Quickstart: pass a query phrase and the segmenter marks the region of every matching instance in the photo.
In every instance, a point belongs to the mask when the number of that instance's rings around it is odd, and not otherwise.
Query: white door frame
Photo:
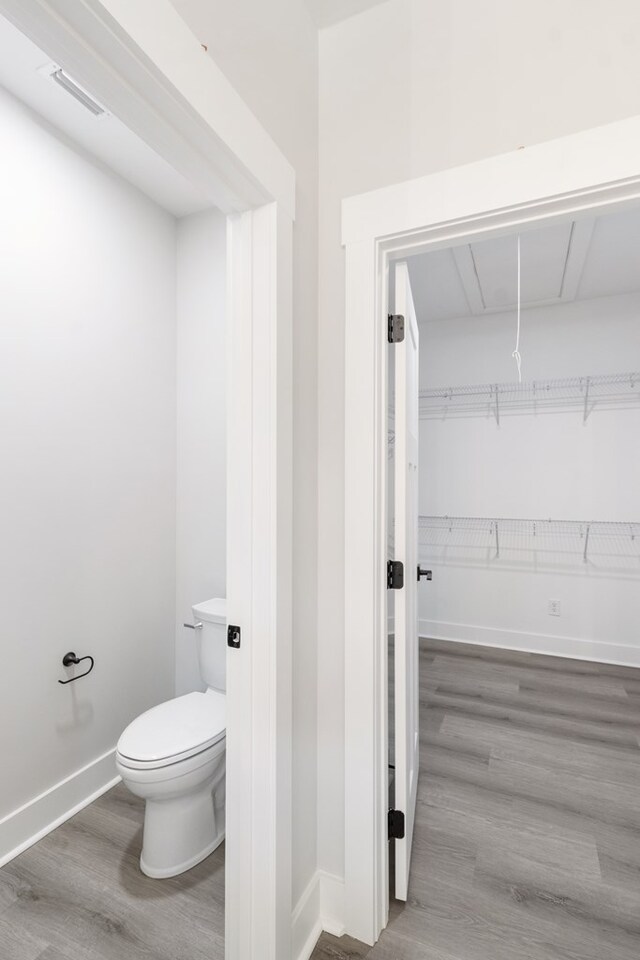
[[[615,209],[640,199],[640,116],[560,139],[344,200],[342,213],[342,238],[346,254],[345,433],[345,926],[348,933],[367,943],[374,943],[387,923],[389,903],[387,823],[387,592],[386,588],[387,348],[388,273],[390,260],[467,241],[472,237],[506,234],[532,223]]]
[[[167,0],[0,0],[0,12],[190,181],[228,216],[228,430],[227,585],[229,622],[242,626],[241,648],[228,651],[227,691],[226,960],[287,960],[291,955],[291,664],[292,420],[291,416],[292,222],[294,215],[295,178],[292,168]]]

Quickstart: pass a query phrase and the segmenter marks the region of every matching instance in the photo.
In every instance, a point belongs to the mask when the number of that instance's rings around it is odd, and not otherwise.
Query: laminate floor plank
[[[324,934],[313,953],[313,960],[639,960],[640,945],[640,670],[435,641],[421,643],[421,706],[420,773],[408,904],[392,902],[389,925],[374,947]],[[149,880],[138,870],[144,805],[120,785],[0,870],[0,958],[12,960],[224,960],[224,846],[187,874],[165,881]]]
[[[86,871],[78,872],[75,866],[66,874],[58,858],[47,863],[42,857],[31,868],[21,867],[22,877],[31,884],[35,903],[15,904],[5,912],[4,917],[18,929],[26,928],[69,955],[71,960],[82,957],[111,960],[125,956],[133,960],[204,960],[209,956],[210,946],[191,921],[187,927],[179,910],[168,900],[163,903],[162,910],[152,909],[150,904],[133,905],[111,884],[91,883]]]
[[[407,938],[397,934],[391,933],[377,944],[376,960],[457,960],[457,958],[435,947],[419,943],[413,938]],[[312,960],[360,960],[371,956],[370,948],[348,937],[337,938],[324,933],[312,956]]]
[[[53,947],[48,947],[43,953],[38,956],[37,960],[70,960],[69,954],[64,954],[59,951]]]
[[[587,776],[596,776],[598,780],[640,787],[640,768],[637,749],[627,750],[612,744],[605,746],[598,743],[585,743],[566,735],[560,737],[515,727],[506,728],[504,724],[489,718],[468,718],[456,716],[446,716],[440,727],[439,734],[467,745],[477,743],[480,749],[484,748],[490,752],[491,758],[519,760],[523,762],[538,763],[550,769],[558,769]]]
[[[142,803],[120,784],[0,870],[0,957],[4,960],[224,960],[224,844],[197,867],[180,876],[160,881],[142,875],[139,866],[144,808]],[[35,943],[30,953],[20,953],[17,945],[30,943]]]
[[[9,920],[0,915],[0,957],[15,960],[39,960],[48,946],[47,941],[33,936],[28,931],[19,929]]]
[[[490,767],[497,789],[519,796],[533,797],[543,803],[554,805],[575,814],[588,814],[598,819],[619,825],[633,830],[638,823],[638,808],[637,797],[629,790],[621,790],[618,786],[605,782],[598,784],[589,778],[542,768],[536,764],[491,759]]]
[[[549,656],[542,654],[505,650],[501,648],[426,638],[421,638],[421,664],[423,655],[434,658],[439,654],[443,654],[460,662],[480,661],[494,663],[500,666],[510,665],[520,669],[528,669],[543,670],[549,673],[560,673],[567,677],[592,674],[601,677],[614,676],[620,678],[624,681],[639,682],[638,669],[624,666],[577,659]]]
[[[121,785],[97,798],[91,805],[91,811],[103,809],[107,811],[113,816],[121,817],[134,823],[141,828],[144,821],[144,803]]]
[[[584,740],[607,743],[617,743],[637,751],[640,720],[628,707],[622,709],[592,702],[591,706],[582,702],[578,703],[571,697],[533,697],[522,692],[515,698],[507,698],[496,694],[492,700],[485,697],[474,698],[468,695],[445,691],[440,687],[430,694],[429,708],[438,708],[448,714],[458,713],[470,717],[493,717],[508,725],[536,728],[551,734],[555,731],[562,736],[573,733]],[[426,700],[421,697],[421,708]]]
[[[615,887],[603,881],[601,874],[596,881],[588,872],[581,873],[577,865],[572,869],[572,862],[548,864],[543,858],[526,856],[505,843],[481,846],[478,852],[475,877],[478,884],[496,883],[521,899],[534,898],[552,910],[562,906],[563,914],[600,929],[608,928],[612,941],[618,932],[628,947],[637,949],[637,942],[640,935],[640,897],[637,890],[626,887]]]
[[[437,683],[438,680],[460,682],[466,680],[475,688],[475,694],[482,692],[484,685],[507,685],[535,689],[537,685],[542,690],[573,691],[594,697],[627,700],[628,694],[622,678],[615,676],[600,676],[589,673],[562,673],[545,669],[538,666],[525,667],[480,660],[461,661],[459,657],[451,657],[440,655],[435,657],[423,681],[429,684]]]
[[[420,642],[420,772],[408,903],[391,902],[389,924],[375,947],[323,934],[311,960],[605,960],[639,960],[640,949],[640,671],[636,669],[429,640]]]
[[[394,933],[414,942],[435,948],[460,960],[556,960],[560,957],[575,960],[602,960],[607,955],[604,937],[592,934],[586,943],[580,921],[565,913],[561,919],[549,912],[544,898],[539,902],[533,895],[525,902],[520,890],[507,889],[496,883],[486,882],[464,885],[459,882],[453,883],[433,871],[428,879],[413,878],[409,902],[394,918],[390,926]],[[633,960],[626,938],[622,935],[618,939],[619,950],[615,960]],[[365,957],[377,957],[374,949]]]

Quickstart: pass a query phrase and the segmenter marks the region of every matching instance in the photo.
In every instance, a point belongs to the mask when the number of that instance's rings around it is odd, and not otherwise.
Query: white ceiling
[[[59,132],[120,175],[174,215],[180,216],[210,207],[210,203],[186,180],[114,116],[95,117],[41,70],[50,63],[50,59],[36,46],[2,16],[0,16],[0,85],[20,100]]]
[[[531,230],[521,233],[521,305],[526,308],[640,291],[640,208]],[[409,259],[411,284],[419,323],[485,315],[514,310],[517,300],[517,236],[511,235],[420,255]]]
[[[346,19],[351,16],[362,12],[385,1],[386,0],[305,0],[315,24],[320,28],[327,27]]]

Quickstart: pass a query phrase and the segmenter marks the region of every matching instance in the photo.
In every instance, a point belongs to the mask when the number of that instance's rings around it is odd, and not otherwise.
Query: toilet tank
[[[226,691],[226,654],[227,650],[226,635],[226,598],[214,598],[192,606],[192,610],[195,623],[202,623],[202,629],[200,633],[200,649],[199,653],[201,676],[207,687],[215,690]]]

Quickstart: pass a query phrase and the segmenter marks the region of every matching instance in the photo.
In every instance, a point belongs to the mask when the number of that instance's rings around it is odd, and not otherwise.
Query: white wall
[[[215,210],[179,219],[177,233],[177,478],[176,581],[176,695],[203,688],[198,661],[199,632],[183,627],[184,622],[192,623],[191,604],[217,596],[226,597],[226,402],[225,283],[226,259],[226,219]]]
[[[235,0],[173,0],[175,6],[290,162],[296,173],[296,220],[294,227],[293,351],[294,373],[293,431],[294,459],[293,535],[294,602],[293,613],[294,728],[293,759],[293,904],[297,902],[317,867],[316,823],[317,797],[317,653],[316,630],[317,582],[317,286],[318,134],[318,34],[303,0]]]
[[[320,32],[320,219],[318,353],[319,546],[318,561],[319,741],[318,801],[320,865],[337,875],[343,872],[343,743],[344,739],[343,632],[344,589],[340,563],[343,540],[344,400],[344,266],[340,240],[340,202],[343,197],[640,113],[640,7],[632,0],[572,0],[514,4],[506,0],[391,0]]]
[[[503,530],[499,560],[490,537],[436,534],[433,546],[421,550],[421,559],[434,569],[434,582],[420,585],[421,633],[443,637],[525,647],[546,652],[640,662],[640,541],[633,545],[627,537],[600,545],[592,538],[588,564],[583,561],[580,537],[558,537],[553,540],[508,535]],[[640,404],[635,396],[627,409],[594,410],[584,424],[581,410],[556,408],[545,413],[502,416],[499,428],[493,416],[420,420],[420,513],[428,515],[639,521],[637,479],[640,474]],[[640,368],[640,294],[633,294],[523,311],[521,348],[524,380],[634,371]],[[422,324],[421,329],[421,388],[514,380],[514,319],[511,313]],[[547,600],[561,600],[561,617],[548,616]]]
[[[0,818],[114,747],[120,732],[138,713],[173,693],[175,588],[175,221],[127,184],[76,151],[0,89],[0,208],[3,214],[0,235],[0,435],[2,439],[2,470],[0,474],[0,602],[2,637],[2,694],[0,698],[0,754],[3,763]],[[89,678],[62,687],[62,657],[68,650],[95,656],[95,669]]]

